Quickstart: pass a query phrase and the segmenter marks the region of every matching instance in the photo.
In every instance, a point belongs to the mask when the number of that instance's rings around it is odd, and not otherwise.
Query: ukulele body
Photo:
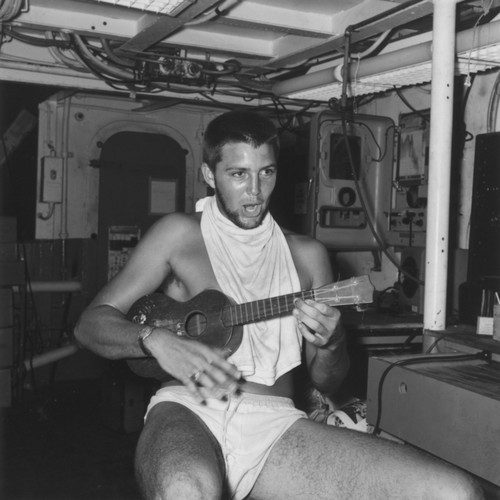
[[[127,315],[127,319],[138,324],[160,327],[164,327],[180,336],[225,350],[229,355],[237,350],[241,342],[243,331],[243,325],[292,313],[294,302],[297,298],[304,300],[310,299],[336,307],[354,304],[358,305],[372,303],[374,287],[370,282],[369,277],[365,275],[338,282],[328,284],[313,290],[306,290],[240,304],[236,304],[228,297],[221,292],[213,289],[205,290],[186,302],[179,302],[161,293],[155,293],[143,296],[132,305]],[[162,370],[154,358],[137,358],[128,360],[129,367],[137,374],[144,377],[154,378],[161,381],[172,380],[171,376]]]
[[[220,348],[231,353],[237,350],[241,342],[243,326],[239,325],[229,326],[224,322],[223,311],[234,302],[218,290],[209,289],[202,292],[186,302],[179,302],[161,293],[155,293],[143,296],[134,303],[127,314],[127,319],[139,324],[166,328],[182,337],[200,342],[210,346]],[[172,380],[171,376],[162,369],[154,358],[136,358],[126,361],[133,372],[142,377],[154,378],[161,381]]]

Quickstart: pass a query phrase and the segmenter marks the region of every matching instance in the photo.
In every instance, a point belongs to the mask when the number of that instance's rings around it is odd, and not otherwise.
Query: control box
[[[500,409],[500,367],[498,363],[479,360],[453,361],[453,353],[449,360],[433,361],[430,355],[400,355],[370,358],[368,372],[367,421],[369,425],[377,425],[383,431],[460,467],[500,487],[500,442],[493,437],[500,434],[500,420],[498,416]]]
[[[390,211],[391,185],[394,156],[394,139],[395,127],[391,118],[359,114],[344,117],[337,113],[327,111],[316,114],[311,121],[309,167],[309,177],[314,190],[309,199],[309,217],[307,231],[311,236],[323,242],[331,250],[372,250],[380,247],[379,240],[384,240],[387,229],[386,214]]]
[[[430,110],[400,114],[399,123],[399,133],[396,137],[397,152],[392,182],[392,208],[387,212],[388,230],[387,240],[390,245],[405,247],[425,247],[427,219],[427,206],[429,147],[429,128]]]

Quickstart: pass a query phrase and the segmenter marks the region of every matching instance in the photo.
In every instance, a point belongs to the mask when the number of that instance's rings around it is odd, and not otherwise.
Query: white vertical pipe
[[[424,350],[428,347],[431,341],[425,332],[445,330],[446,325],[447,272],[448,266],[450,183],[451,171],[452,134],[455,52],[455,24],[457,0],[434,0],[432,70],[429,158],[428,203],[426,243],[425,291],[424,310]]]

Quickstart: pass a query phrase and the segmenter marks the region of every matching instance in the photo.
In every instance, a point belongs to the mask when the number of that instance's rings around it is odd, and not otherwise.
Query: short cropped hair
[[[268,143],[273,149],[277,161],[279,150],[279,139],[276,127],[271,120],[258,113],[251,111],[230,111],[218,116],[209,123],[206,129],[204,137],[203,154],[203,160],[213,172],[222,158],[222,149],[224,145],[231,143],[238,143],[242,142],[251,145],[256,148]]]

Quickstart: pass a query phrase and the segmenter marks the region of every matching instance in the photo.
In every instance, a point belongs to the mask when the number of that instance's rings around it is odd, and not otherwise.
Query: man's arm
[[[328,305],[310,300],[297,300],[294,315],[298,322],[298,327],[305,340],[305,359],[311,380],[317,389],[328,394],[335,392],[343,381],[349,368],[349,359],[347,351],[345,333],[339,310]],[[313,240],[299,248],[300,260],[309,275],[311,288],[318,288],[333,281],[333,275],[328,254],[325,248],[320,242]]]
[[[187,240],[177,216],[167,216],[152,227],[135,249],[124,269],[109,283],[100,292],[82,314],[75,329],[75,336],[82,345],[97,354],[110,359],[119,359],[145,356],[138,340],[143,326],[127,320],[126,314],[132,304],[143,295],[153,292],[160,287],[171,271],[170,263],[175,254],[178,243]],[[165,327],[160,327],[153,330],[144,341],[144,347],[156,360],[162,369],[184,384],[200,402],[210,396],[220,397],[237,389],[237,382],[241,375],[235,367],[227,361],[222,351],[179,336]],[[201,374],[196,380],[192,379],[195,373]]]
[[[75,328],[75,335],[78,341],[85,347],[106,358],[113,359],[144,356],[137,341],[138,336],[141,326],[128,321],[125,316],[131,305],[139,298],[156,290],[161,284],[169,272],[169,245],[164,233],[176,227],[169,219],[164,219],[155,225],[138,244],[126,265],[115,278],[105,285],[82,314]]]

